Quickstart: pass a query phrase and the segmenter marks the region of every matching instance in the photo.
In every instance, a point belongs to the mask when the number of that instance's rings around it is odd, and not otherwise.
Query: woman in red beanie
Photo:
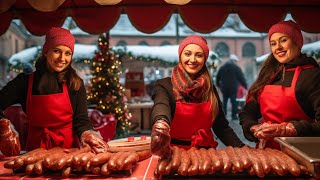
[[[58,27],[52,27],[46,34],[45,44],[43,46],[42,55],[36,62],[36,71],[30,74],[21,73],[4,87],[0,92],[0,110],[4,110],[11,105],[17,103],[21,104],[23,109],[26,113],[29,127],[26,145],[26,150],[32,150],[41,147],[49,149],[55,147],[69,148],[79,146],[78,136],[80,139],[82,146],[90,146],[96,153],[106,151],[107,145],[98,133],[94,131],[91,123],[88,117],[85,87],[82,80],[71,66],[72,57],[74,50],[75,39],[69,30]]]
[[[301,53],[301,49],[303,44],[303,38],[299,27],[295,22],[291,21],[282,21],[272,26],[268,32],[270,47],[272,52],[263,65],[257,79],[253,84],[249,90],[246,104],[240,113],[240,123],[242,126],[245,137],[251,141],[256,141],[258,147],[263,148],[269,147],[279,149],[279,144],[272,140],[274,137],[303,136],[320,136],[320,84],[318,83],[320,78],[320,71],[319,66],[314,59]]]
[[[223,111],[219,97],[216,89],[212,82],[211,77],[205,64],[208,58],[209,50],[206,40],[202,37],[193,35],[185,38],[179,46],[179,63],[173,70],[171,78],[169,77],[156,81],[154,96],[153,94],[154,105],[152,109],[151,116],[154,124],[152,128],[151,141],[151,150],[153,154],[165,157],[171,153],[170,145],[178,146],[187,149],[194,147],[216,148],[218,144],[214,137],[214,133],[226,146],[240,147],[244,145],[229,125]]]

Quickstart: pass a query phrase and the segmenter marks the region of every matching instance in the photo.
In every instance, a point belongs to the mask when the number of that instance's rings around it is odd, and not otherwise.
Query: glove
[[[19,135],[17,131],[16,131],[14,127],[8,119],[3,119],[0,119],[0,149],[2,153],[6,156],[15,156],[19,155],[21,148],[20,142],[19,139]]]
[[[84,131],[81,135],[81,139],[80,137],[82,147],[83,146],[89,146],[96,154],[106,152],[108,148],[108,145],[103,139],[99,132],[91,130],[86,130],[88,131]]]
[[[256,130],[255,137],[256,137],[260,139],[272,139],[275,137],[288,137],[297,136],[297,132],[294,126],[290,123],[284,122],[285,123],[277,124],[269,124],[263,128],[262,128],[257,131]]]
[[[158,155],[161,158],[171,157],[171,153],[170,142],[171,141],[170,134],[170,127],[168,123],[166,121],[162,120],[159,120],[153,125],[152,129],[151,138],[151,150],[152,154]]]

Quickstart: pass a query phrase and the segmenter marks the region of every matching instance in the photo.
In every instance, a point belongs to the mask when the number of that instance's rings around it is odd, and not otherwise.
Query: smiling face
[[[296,43],[288,36],[284,34],[280,33],[273,33],[270,39],[270,44],[271,50],[275,58],[281,63],[288,63],[300,54],[300,51]]]
[[[180,60],[182,64],[183,67],[192,79],[194,79],[196,74],[201,70],[205,63],[205,61],[206,61],[204,52],[200,46],[195,44],[188,44],[183,50],[181,54]]]
[[[72,50],[68,47],[63,45],[59,45],[52,48],[51,48],[44,54],[47,60],[47,65],[50,71],[51,70],[56,72],[60,72],[64,70],[70,63],[72,59]]]

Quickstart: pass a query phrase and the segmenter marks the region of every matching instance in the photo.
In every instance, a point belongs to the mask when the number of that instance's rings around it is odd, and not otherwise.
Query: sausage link
[[[81,157],[80,161],[80,165],[84,166],[91,158],[95,156],[95,154],[91,152],[87,152],[86,154]]]
[[[180,149],[181,153],[181,162],[177,172],[178,172],[178,174],[182,176],[186,176],[188,174],[188,170],[191,164],[191,160],[186,150],[184,149]]]
[[[92,173],[97,175],[101,174],[101,167],[97,166],[93,167],[92,168]]]
[[[124,160],[125,162],[126,158],[128,158],[131,153],[134,153],[129,151],[127,152],[125,152],[121,155],[120,156],[116,161],[116,164],[117,170],[122,170],[124,165]]]
[[[165,169],[169,162],[169,159],[160,159],[157,165],[157,174],[158,172],[157,176],[161,177],[165,172]]]
[[[230,158],[231,163],[232,162],[234,169],[234,173],[238,172],[242,172],[243,170],[243,165],[240,159],[235,152],[234,148],[230,146],[227,146],[225,150],[227,154]]]
[[[25,171],[27,175],[31,175],[34,171],[34,164],[29,164],[28,166],[27,164]]]
[[[44,160],[42,159],[38,161],[37,161],[34,166],[34,170],[36,174],[40,175],[43,174],[44,170],[43,163]]]
[[[264,174],[269,174],[271,170],[271,167],[270,162],[264,155],[261,151],[264,151],[260,149],[253,149],[253,152],[257,157],[260,161],[264,171]]]
[[[108,152],[105,152],[97,154],[92,158],[90,160],[90,164],[93,166],[97,166],[105,163],[109,161],[109,160],[115,153]]]
[[[65,166],[70,167],[68,166],[72,166],[73,162],[72,164],[73,157],[79,154],[86,152],[90,152],[90,147],[86,146],[88,147],[85,147],[81,149],[77,149],[67,154],[58,160],[57,163],[56,168],[59,170],[65,167]]]
[[[263,151],[261,148],[260,152],[261,150],[261,153],[263,153],[270,163],[271,168],[272,172],[273,172],[279,175],[280,176],[284,176],[285,174],[285,172],[278,161],[274,156],[273,154],[272,154],[268,151],[264,149]]]
[[[168,175],[172,173],[172,161],[169,161],[169,162],[165,168],[165,170],[163,174],[164,175]]]
[[[223,165],[223,161],[222,159],[216,150],[212,148],[209,148],[208,151],[208,153],[212,163],[212,166],[210,170],[209,169],[209,174],[212,174],[218,171],[221,171],[223,167],[224,163]]]
[[[106,163],[102,165],[100,171],[101,174],[105,176],[107,176],[111,174],[113,172],[109,169],[108,168],[108,163]]]
[[[5,163],[4,164],[4,168],[9,169],[14,169],[15,167],[15,160],[13,159],[14,160],[10,160]]]
[[[236,154],[240,159],[241,163],[242,162],[244,170],[245,169],[249,169],[252,165],[252,163],[245,152],[243,152],[242,148],[236,147],[235,146],[234,150]]]
[[[254,171],[254,174],[261,178],[265,176],[262,165],[260,161],[257,157],[253,152],[253,149],[250,148],[246,146],[245,145],[242,149],[244,150],[252,163],[252,167]],[[250,174],[250,171],[249,172]]]
[[[286,164],[282,158],[275,154],[274,153],[272,149],[270,148],[266,148],[265,151],[271,154],[277,161],[283,170],[283,173],[286,174],[289,172],[289,168],[287,164]]]
[[[71,167],[64,167],[61,174],[62,178],[68,178],[70,176],[72,169]]]
[[[116,154],[114,155],[109,159],[108,164],[108,169],[113,170],[117,170],[117,166],[116,161],[123,153],[124,155],[124,152],[116,152],[118,153],[114,153]]]
[[[81,158],[87,154],[87,152],[83,152],[83,153],[78,154],[74,156],[73,155],[72,161],[72,165],[75,166],[80,166],[81,164]]]
[[[202,163],[199,169],[200,173],[201,174],[206,175],[204,174],[208,174],[211,169],[212,164],[211,159],[208,153],[208,150],[207,150],[203,148],[202,148],[198,151],[200,151],[200,155],[202,156]]]
[[[53,166],[55,162],[56,161],[60,158],[66,154],[66,153],[63,148],[58,147],[51,151],[51,155],[50,155],[45,158],[44,159],[43,164],[46,168],[54,170],[54,167]]]
[[[175,172],[179,167],[181,163],[181,151],[179,147],[175,146],[172,147],[173,153],[171,161],[172,163],[171,162],[172,166],[171,164],[172,168],[171,166],[173,172]]]
[[[223,164],[223,168],[221,172],[224,174],[228,173],[230,172],[232,167],[232,163],[230,158],[226,152],[225,149],[220,149],[216,151],[218,152],[218,153],[222,158]]]
[[[291,174],[295,176],[300,176],[301,172],[300,168],[296,161],[294,160],[289,156],[281,151],[274,149],[271,150],[275,153],[274,154],[282,158],[287,164],[289,168],[288,169]]]
[[[127,170],[131,169],[133,165],[134,165],[139,161],[139,157],[137,153],[133,152],[124,160],[123,168],[121,169],[126,170]]]
[[[150,150],[142,150],[144,151],[140,151],[136,152],[139,157],[139,161],[142,161],[149,158],[149,156],[150,158],[152,154]]]
[[[196,148],[195,147],[191,147],[193,148],[190,148],[187,152],[190,158],[191,162],[191,164],[189,168],[188,169],[188,175],[191,176],[197,175],[199,172],[199,162],[198,157],[195,152]]]
[[[27,154],[20,155],[19,157],[15,158],[15,168],[20,168],[26,164],[24,162],[26,158],[33,155],[34,154],[41,153],[41,151],[45,151],[45,149],[43,148],[39,148],[35,149],[26,153]]]

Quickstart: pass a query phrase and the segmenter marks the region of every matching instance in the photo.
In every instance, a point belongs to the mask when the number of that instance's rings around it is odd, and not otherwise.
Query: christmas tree
[[[96,105],[96,109],[100,111],[104,114],[114,114],[115,118],[117,121],[116,133],[115,138],[127,137],[128,133],[130,124],[129,119],[131,118],[131,114],[128,111],[127,107],[125,103],[124,87],[120,84],[121,66],[121,60],[119,55],[112,52],[109,48],[109,33],[104,33],[99,36],[98,43],[98,50],[95,56],[92,61],[92,74],[93,76],[89,85],[88,92],[88,103]]]

